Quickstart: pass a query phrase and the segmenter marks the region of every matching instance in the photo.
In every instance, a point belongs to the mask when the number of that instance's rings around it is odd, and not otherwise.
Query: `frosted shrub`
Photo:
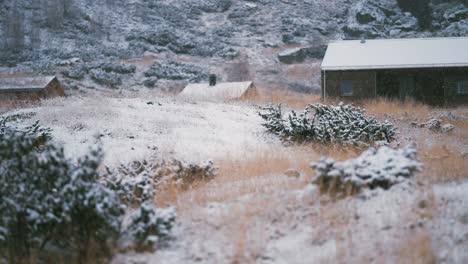
[[[184,188],[188,187],[194,182],[198,180],[210,180],[214,178],[216,174],[216,168],[211,160],[201,164],[188,163],[177,160],[166,160],[150,162],[146,160],[142,162],[136,161],[126,165],[121,165],[116,169],[111,169],[107,168],[107,174],[104,178],[108,187],[116,191],[127,204],[140,204],[150,199],[154,196],[154,189],[159,185],[164,184],[169,182],[178,184]]]
[[[12,115],[14,116],[2,117],[0,115],[0,141],[4,135],[12,130],[31,136],[35,142],[35,146],[39,146],[44,143],[51,138],[50,134],[51,130],[47,128],[41,127],[38,120],[33,124],[29,126],[17,126],[19,125],[13,121],[23,118],[19,115]]]
[[[144,202],[140,208],[133,216],[130,224],[126,231],[127,235],[130,236],[135,243],[135,248],[138,250],[145,250],[152,249],[161,240],[166,238],[170,235],[170,231],[175,223],[176,215],[174,208],[161,209],[155,207],[153,203],[149,202]]]
[[[115,191],[119,196],[124,204],[129,205],[139,205],[146,201],[152,200],[154,197],[154,181],[150,174],[150,172],[147,167],[147,163],[134,162],[127,166],[122,165],[116,170],[107,169],[107,175],[103,176],[106,182],[106,186]]]
[[[169,180],[180,184],[184,187],[188,187],[194,182],[198,180],[209,180],[213,179],[216,175],[216,171],[217,169],[214,165],[212,161],[208,161],[200,164],[189,163],[176,160],[172,160],[168,161],[162,161],[156,165],[155,176],[156,179],[161,182],[164,182]]]
[[[101,252],[108,253],[107,243],[108,239],[118,235],[120,226],[120,217],[122,212],[118,198],[113,192],[100,184],[96,170],[100,163],[101,155],[99,151],[94,151],[75,164],[65,158],[63,150],[48,142],[44,142],[38,149],[38,139],[44,134],[34,135],[28,132],[21,132],[2,126],[0,145],[0,224],[1,233],[0,246],[1,252],[7,252],[11,263],[29,257],[32,253],[44,248],[52,242],[58,245],[68,245],[68,250],[75,249],[80,259],[86,259],[90,243],[95,242],[101,246]]]
[[[49,130],[41,128],[38,124],[22,129],[16,127],[6,126],[6,122],[0,122],[0,264],[4,261],[8,263],[27,262],[32,259],[44,257],[49,261],[53,258],[50,248],[60,248],[57,254],[69,254],[79,262],[83,263],[92,255],[94,261],[98,262],[111,256],[111,247],[121,236],[121,225],[125,211],[125,204],[132,203],[136,196],[140,199],[137,204],[153,199],[152,179],[146,174],[137,179],[119,180],[104,185],[98,171],[102,158],[101,150],[93,150],[86,156],[74,162],[65,158],[63,149],[48,141]],[[141,215],[128,226],[128,230],[143,230],[142,223],[149,224],[147,232],[134,231],[139,235],[132,236],[137,241],[129,241],[139,244],[147,240],[146,233],[153,242],[156,236],[167,236],[175,217],[175,213],[152,207],[147,203],[139,211]],[[132,194],[126,197],[126,191]]]
[[[285,116],[281,111],[281,105],[275,106],[269,106],[261,108],[266,112],[258,113],[265,121],[264,125],[269,132],[276,134],[287,140],[296,141],[313,141],[323,143],[338,143],[344,145],[349,145],[366,146],[370,143],[378,141],[390,142],[396,139],[396,131],[393,125],[387,121],[381,123],[372,117],[368,117],[364,114],[364,110],[348,105],[340,104],[337,106],[332,106],[320,104],[309,104],[302,113],[298,113],[293,110]],[[311,115],[311,110],[315,110],[315,114]]]
[[[317,177],[313,182],[318,185],[322,193],[328,193],[334,195],[351,195],[358,192],[363,188],[368,188],[372,189],[380,187],[380,188],[387,189],[396,184],[411,178],[416,172],[420,171],[422,164],[416,160],[416,149],[412,146],[408,146],[404,148],[395,150],[385,146],[383,146],[378,149],[370,148],[355,159],[338,162],[330,158],[322,158],[311,166],[316,170]]]

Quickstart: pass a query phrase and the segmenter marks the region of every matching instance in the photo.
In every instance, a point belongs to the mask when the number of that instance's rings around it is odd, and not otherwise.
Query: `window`
[[[460,94],[467,95],[468,93],[468,80],[464,80],[466,81],[459,81],[457,84],[457,93]]]
[[[352,96],[353,94],[353,82],[349,80],[342,80],[340,86],[341,96]]]

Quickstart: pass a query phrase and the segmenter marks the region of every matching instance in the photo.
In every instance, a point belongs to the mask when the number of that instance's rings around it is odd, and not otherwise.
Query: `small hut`
[[[56,97],[61,96],[65,96],[64,91],[58,79],[54,76],[45,76],[43,77],[33,77],[11,78],[0,78],[0,103],[4,103],[6,102],[10,103],[20,101],[36,101],[42,99]]]
[[[192,84],[187,85],[184,89],[179,95],[184,97],[202,99],[244,99],[253,96],[257,94],[256,87],[252,81],[240,82],[236,82],[216,83],[216,79],[210,76],[210,83]]]

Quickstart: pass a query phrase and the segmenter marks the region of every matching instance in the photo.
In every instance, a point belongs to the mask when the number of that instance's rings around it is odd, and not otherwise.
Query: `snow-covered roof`
[[[250,92],[255,88],[252,81],[245,82],[235,82],[219,83],[214,86],[211,86],[207,83],[195,84],[191,84],[187,85],[183,91],[179,94],[180,96],[196,98],[221,99],[237,99],[242,97],[246,95]]]
[[[389,39],[367,40],[363,43],[359,40],[346,40],[333,42],[329,44],[324,58],[322,64],[322,70],[352,70],[385,69],[420,68],[443,67],[463,67],[468,66],[468,37],[463,37],[459,38],[428,38],[406,39]]]
[[[0,78],[0,91],[34,91],[44,89],[56,76],[42,76],[40,77],[32,77]]]

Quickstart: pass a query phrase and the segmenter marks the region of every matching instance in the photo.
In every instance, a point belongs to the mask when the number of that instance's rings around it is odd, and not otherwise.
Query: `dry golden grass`
[[[300,65],[293,65],[287,68],[285,73],[287,77],[290,77],[309,78],[309,79],[313,77],[315,72],[319,69],[320,65],[313,65],[311,68],[310,64]]]
[[[193,205],[204,206],[210,203],[232,201],[242,196],[250,194],[259,194],[271,192],[277,190],[290,190],[301,189],[310,184],[315,174],[310,166],[311,162],[316,161],[322,156],[329,156],[337,160],[344,160],[358,156],[364,150],[354,149],[343,149],[338,146],[331,145],[311,144],[285,147],[282,151],[274,150],[265,150],[254,153],[247,154],[242,158],[233,158],[215,161],[215,165],[219,168],[218,174],[214,179],[208,182],[196,182],[192,187],[187,190],[175,184],[170,184],[159,190],[156,200],[160,206],[174,205],[180,210],[190,210]],[[289,169],[297,170],[303,176],[299,178],[290,177],[284,174]]]
[[[250,98],[250,101],[257,102],[257,103],[266,104],[270,103],[275,104],[280,104],[297,109],[304,109],[308,105],[312,103],[321,103],[320,95],[298,93],[293,91],[287,90],[281,90],[277,89],[273,90],[258,89],[258,94],[256,97]]]
[[[418,176],[421,181],[432,183],[444,183],[468,178],[468,156],[460,153],[451,149],[445,145],[442,143],[434,146],[421,149],[420,152],[420,159],[424,165],[423,171]]]
[[[412,101],[407,101],[403,102],[396,100],[391,100],[382,98],[375,100],[371,100],[360,103],[361,106],[366,109],[367,113],[377,116],[383,116],[390,115],[394,117],[402,117],[419,118],[426,119],[430,117],[431,110],[430,106],[425,104]]]
[[[423,231],[415,231],[409,233],[406,238],[401,245],[398,256],[399,258],[398,263],[406,264],[433,264],[437,263],[437,259],[433,248],[430,235]]]
[[[175,186],[169,186],[163,190],[158,191],[157,203],[161,205],[176,204],[181,210],[188,209],[194,204],[202,206],[214,202],[223,202],[235,199],[245,194],[268,192],[280,188],[301,188],[306,184],[310,183],[312,171],[309,165],[310,161],[316,158],[302,151],[285,151],[284,153],[272,151],[265,152],[261,151],[250,158],[242,159],[231,159],[221,160],[215,163],[219,170],[216,178],[208,182],[199,182],[190,189],[185,191]],[[302,172],[305,178],[288,181],[288,177],[282,173],[291,168],[296,169]]]

